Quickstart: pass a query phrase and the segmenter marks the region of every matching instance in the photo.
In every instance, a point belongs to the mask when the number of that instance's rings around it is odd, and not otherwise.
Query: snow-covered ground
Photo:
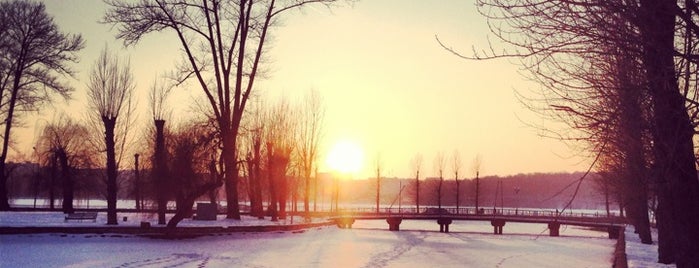
[[[658,258],[657,249],[658,251],[657,240],[657,232],[652,232],[654,244],[652,245],[648,245],[642,244],[640,239],[637,234],[635,234],[632,227],[626,229],[626,251],[629,267],[676,267],[676,265],[665,265],[657,263]]]
[[[489,222],[454,222],[450,227],[451,233],[439,233],[437,224],[432,221],[404,221],[399,232],[387,231],[386,221],[372,220],[358,220],[351,229],[340,229],[334,226],[297,231],[258,233],[236,233],[206,236],[182,240],[166,240],[119,234],[44,234],[0,235],[0,267],[568,267],[610,267],[615,241],[606,238],[608,233],[592,231],[570,226],[561,228],[561,237],[549,237],[545,225],[508,223],[504,228],[504,235],[493,235]],[[105,216],[100,213],[98,222],[64,223],[62,213],[45,212],[39,213],[2,212],[0,216],[0,226],[104,226]],[[291,221],[275,223],[247,218],[242,221],[223,220],[205,222],[189,220],[182,221],[182,226],[289,224]],[[122,214],[128,219],[119,225],[137,225],[142,220],[153,220],[152,215]],[[657,267],[652,260],[644,263],[628,261],[636,267]],[[634,233],[627,233],[630,239]],[[633,242],[626,247],[634,247]]]

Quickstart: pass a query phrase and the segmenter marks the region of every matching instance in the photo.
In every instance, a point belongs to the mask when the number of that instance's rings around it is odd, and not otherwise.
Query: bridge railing
[[[556,210],[546,209],[530,209],[508,208],[481,208],[477,210],[473,207],[459,208],[449,207],[445,208],[429,207],[422,207],[418,210],[416,207],[400,208],[380,208],[377,213],[376,208],[360,207],[340,209],[340,214],[370,214],[393,215],[407,214],[414,215],[418,214],[431,215],[490,215],[514,216],[537,217],[544,217],[548,218],[555,217],[582,218],[608,218],[607,213],[596,211],[573,211],[569,210],[562,212]],[[619,217],[614,212],[608,217]]]

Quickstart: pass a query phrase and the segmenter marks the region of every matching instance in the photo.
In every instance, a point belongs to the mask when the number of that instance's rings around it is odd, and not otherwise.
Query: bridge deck
[[[498,220],[507,222],[530,223],[536,223],[547,224],[553,222],[557,222],[564,225],[571,225],[587,227],[597,227],[624,226],[625,222],[618,218],[609,218],[563,217],[529,216],[499,215],[427,215],[413,214],[391,215],[365,215],[360,214],[354,215],[350,214],[346,214],[329,218],[333,220],[339,218],[352,218],[356,220],[384,220],[390,218],[400,218],[404,220],[434,220],[447,219],[463,221],[489,221]]]

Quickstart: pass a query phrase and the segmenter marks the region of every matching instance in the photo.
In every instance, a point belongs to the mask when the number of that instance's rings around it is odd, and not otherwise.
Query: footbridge
[[[542,210],[498,209],[457,211],[445,209],[427,209],[421,211],[398,211],[387,209],[379,212],[362,210],[341,211],[333,216],[329,217],[339,228],[352,228],[353,223],[358,220],[385,220],[388,226],[388,230],[399,231],[401,223],[405,220],[417,220],[434,221],[439,227],[440,232],[449,232],[449,225],[456,221],[483,221],[490,222],[493,229],[493,234],[502,235],[507,222],[546,224],[549,231],[549,236],[560,236],[560,225],[568,225],[586,227],[607,230],[610,239],[617,239],[627,221],[622,217],[593,213],[579,213]]]

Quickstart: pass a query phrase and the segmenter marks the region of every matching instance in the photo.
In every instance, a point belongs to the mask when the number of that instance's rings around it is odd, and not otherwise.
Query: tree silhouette
[[[377,215],[380,211],[380,200],[381,180],[381,169],[382,165],[381,156],[379,152],[377,155],[375,165],[376,163],[376,213]]]
[[[129,61],[123,62],[115,55],[111,55],[105,46],[93,67],[90,77],[90,81],[88,85],[88,96],[91,108],[102,123],[104,128],[104,143],[106,155],[107,183],[107,224],[112,225],[118,224],[116,212],[117,192],[118,192],[117,181],[118,170],[117,155],[117,143],[115,139],[119,134],[124,135],[124,133],[116,133],[117,127],[118,119],[124,120],[121,112],[128,112],[132,92],[135,87],[130,67]]]
[[[166,223],[168,228],[175,228],[179,222],[185,218],[191,216],[194,202],[198,197],[222,185],[222,181],[218,179],[218,176],[207,176],[207,173],[215,173],[215,169],[211,169],[211,163],[212,156],[217,154],[216,134],[205,127],[205,124],[197,124],[197,122],[192,122],[191,124],[182,126],[172,135],[172,145],[171,152],[172,156],[170,160],[172,184],[176,201],[176,211],[172,218]]]
[[[153,156],[152,160],[153,164],[153,175],[155,184],[158,220],[158,224],[166,224],[166,216],[167,204],[170,196],[168,183],[167,152],[165,137],[166,118],[169,113],[167,102],[166,102],[172,87],[166,85],[161,83],[160,86],[156,80],[152,86],[149,96],[150,106],[155,129],[155,140]]]
[[[18,118],[23,112],[36,110],[54,94],[68,98],[73,90],[70,86],[59,81],[61,76],[72,76],[73,72],[67,64],[78,61],[76,54],[82,48],[84,43],[80,35],[69,35],[61,33],[51,17],[46,13],[44,4],[20,0],[0,2],[0,114],[3,124],[3,128],[0,134],[2,138],[2,146],[0,153],[0,211],[9,209],[6,186],[7,180],[6,164],[13,126],[18,123]]]
[[[180,65],[178,81],[183,81],[192,78],[196,80],[203,92],[214,116],[221,139],[227,201],[227,218],[240,219],[238,191],[238,136],[247,103],[253,90],[271,29],[281,14],[311,4],[331,4],[338,0],[236,1],[186,0],[141,0],[136,2],[119,0],[107,0],[109,8],[102,21],[118,26],[117,38],[122,39],[127,45],[134,44],[149,33],[165,30],[169,30],[177,36],[184,54],[184,62]]]
[[[422,167],[422,163],[423,159],[422,155],[418,153],[413,158],[411,162],[411,165],[415,174],[415,196],[416,212],[420,214],[420,171]]]
[[[283,219],[286,215],[286,203],[289,193],[287,174],[291,161],[296,139],[296,132],[294,128],[297,124],[294,112],[287,101],[283,100],[269,108],[265,113],[266,121],[264,131],[264,140],[267,164],[266,166],[269,183],[269,190],[271,198],[269,210],[272,216],[272,221],[276,221],[279,217]]]
[[[480,199],[480,181],[479,174],[482,168],[482,159],[480,155],[478,155],[473,159],[472,166],[472,170],[475,174],[475,209],[477,214],[480,213],[479,201]]]
[[[84,146],[84,141],[88,139],[89,133],[86,127],[64,116],[62,116],[57,119],[46,126],[43,130],[37,145],[37,150],[43,153],[46,159],[51,159],[49,162],[57,164],[56,168],[59,174],[62,185],[63,196],[62,208],[65,214],[74,212],[73,206],[74,192],[74,174],[78,168],[88,168],[94,165],[93,162],[95,158],[93,150],[88,146]]]
[[[676,262],[679,267],[689,267],[699,261],[699,257],[691,252],[699,252],[699,231],[692,227],[699,224],[699,181],[697,177],[693,140],[696,123],[689,114],[697,118],[696,83],[687,78],[696,77],[696,37],[699,32],[696,21],[697,6],[695,1],[644,0],[640,1],[574,1],[526,0],[515,1],[481,0],[478,4],[481,11],[489,20],[493,34],[516,49],[505,53],[474,54],[471,58],[521,57],[523,66],[550,92],[542,110],[557,112],[587,137],[580,138],[565,132],[553,134],[563,138],[591,142],[594,154],[611,153],[601,145],[613,143],[640,131],[634,124],[646,120],[636,120],[627,124],[613,124],[621,120],[628,120],[630,114],[647,116],[651,141],[645,140],[642,145],[652,149],[651,163],[645,162],[642,149],[633,142],[618,146],[620,154],[610,154],[607,159],[620,156],[615,162],[623,165],[623,175],[628,186],[626,196],[628,210],[634,221],[644,242],[650,242],[643,214],[647,215],[644,181],[639,174],[652,174],[658,196],[659,261],[665,263]],[[609,107],[622,108],[618,114],[611,113]],[[636,74],[623,72],[634,71],[633,67],[641,67]],[[654,169],[644,173],[644,164]],[[619,105],[611,105],[616,96]],[[612,94],[598,94],[612,89]],[[595,70],[603,71],[593,76]],[[632,111],[639,108],[641,113]],[[635,81],[628,84],[624,80]],[[607,68],[616,65],[620,68]]]
[[[446,163],[444,154],[443,152],[439,152],[435,157],[433,165],[433,167],[438,176],[439,179],[437,187],[437,200],[439,212],[441,215],[442,201],[442,193],[444,180],[444,176],[443,175]]]
[[[319,92],[315,90],[310,90],[305,97],[299,112],[299,121],[296,147],[296,153],[300,163],[300,167],[304,181],[304,209],[307,217],[311,207],[309,207],[311,191],[311,173],[317,166],[317,161],[319,154],[319,147],[322,136],[325,111],[323,104],[322,98]],[[317,184],[317,176],[314,180],[314,184]]]
[[[463,182],[459,180],[459,172],[462,166],[460,154],[458,150],[455,150],[452,156],[452,171],[454,172],[454,176],[456,185],[456,201],[455,199],[457,213],[458,213],[460,206],[460,190],[461,182]]]

